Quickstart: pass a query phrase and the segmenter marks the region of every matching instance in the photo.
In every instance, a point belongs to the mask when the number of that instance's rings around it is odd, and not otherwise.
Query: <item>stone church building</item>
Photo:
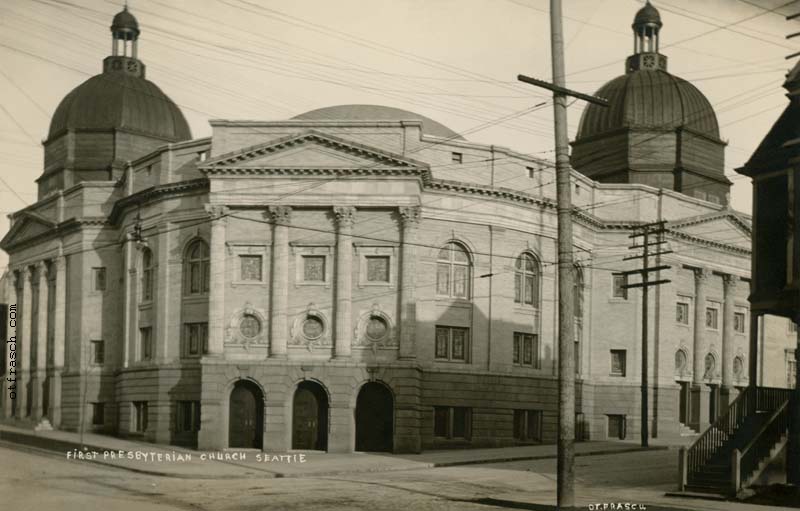
[[[557,430],[556,190],[553,163],[497,146],[474,143],[423,115],[384,106],[352,105],[327,107],[280,121],[212,120],[213,136],[194,140],[180,108],[149,79],[137,52],[138,22],[126,8],[112,20],[113,49],[101,72],[68,93],[54,112],[46,141],[36,203],[11,215],[11,228],[0,244],[9,255],[8,302],[18,304],[15,399],[2,398],[5,420],[68,430],[85,430],[203,449],[241,448],[416,452],[431,448],[512,445],[555,441]],[[664,284],[651,292],[649,361],[652,435],[662,437],[703,429],[748,380],[750,217],[729,208],[723,143],[713,108],[696,86],[667,72],[667,57],[659,53],[660,17],[649,3],[633,22],[635,53],[625,62],[625,73],[599,89],[611,107],[587,106],[573,147],[573,174],[578,438],[632,438],[640,429],[641,292],[625,289],[625,272],[640,263],[626,260],[632,229],[644,223],[667,220]],[[773,353],[762,376],[766,385],[785,385],[784,353]],[[769,317],[758,329],[791,346],[792,335],[784,321]]]

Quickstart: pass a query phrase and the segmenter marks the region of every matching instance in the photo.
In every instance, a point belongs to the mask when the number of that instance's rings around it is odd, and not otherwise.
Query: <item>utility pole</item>
[[[574,274],[573,259],[571,187],[570,180],[569,144],[567,126],[567,97],[571,96],[605,106],[609,103],[602,99],[567,89],[565,80],[564,47],[561,0],[550,0],[551,44],[553,84],[518,74],[518,80],[553,91],[555,134],[558,239],[557,243],[558,279],[558,323],[559,398],[557,461],[557,507],[561,510],[574,509],[575,381],[574,352]]]
[[[649,310],[648,297],[650,287],[660,285],[672,281],[665,279],[650,281],[649,276],[650,272],[657,272],[671,268],[667,265],[649,267],[649,257],[672,253],[670,249],[651,253],[649,248],[661,245],[667,242],[663,239],[665,221],[657,222],[634,227],[634,233],[628,237],[632,239],[643,238],[640,245],[633,244],[629,249],[642,249],[642,254],[626,257],[622,260],[642,259],[642,269],[621,272],[622,275],[630,275],[637,274],[641,275],[641,282],[623,285],[623,289],[642,288],[642,331],[641,386],[641,447],[648,447],[649,439],[648,394],[648,364],[649,360],[648,351]],[[656,235],[656,241],[651,241],[651,235]]]

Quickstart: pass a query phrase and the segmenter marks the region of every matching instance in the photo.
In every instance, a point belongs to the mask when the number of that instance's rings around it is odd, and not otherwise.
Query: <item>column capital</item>
[[[40,279],[44,279],[47,277],[48,273],[48,268],[49,268],[46,260],[42,260],[38,262],[37,261],[36,266]]]
[[[334,206],[333,211],[338,227],[352,227],[355,221],[356,209],[355,207],[339,206]]]
[[[25,265],[21,270],[24,279],[30,281],[32,280],[34,276],[34,272],[33,267],[29,265]]]
[[[226,216],[230,214],[229,208],[223,205],[216,205],[208,204],[204,206],[207,214],[208,214],[212,221],[220,221],[224,222],[226,220]]]
[[[726,292],[731,292],[735,290],[740,280],[738,276],[730,274],[723,274],[723,280],[724,288]]]
[[[707,281],[711,274],[710,270],[706,268],[694,268],[694,273],[695,283],[698,285],[703,284]]]
[[[421,206],[410,206],[408,207],[402,207],[398,208],[398,212],[400,216],[402,223],[404,227],[417,227],[421,220]]]
[[[58,271],[63,271],[66,267],[66,256],[62,254],[59,254],[58,256],[54,258],[53,262],[54,268]]]
[[[269,206],[268,210],[265,214],[273,223],[283,225],[289,225],[291,222],[291,218],[292,208],[289,206]]]

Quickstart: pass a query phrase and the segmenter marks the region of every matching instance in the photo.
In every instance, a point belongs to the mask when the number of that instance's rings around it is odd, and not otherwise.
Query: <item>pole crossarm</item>
[[[636,288],[646,288],[663,284],[672,282],[668,279],[662,279],[662,280],[643,282],[642,283],[628,284],[620,286],[625,289]]]
[[[674,253],[673,252],[672,250],[667,250],[665,251],[654,252],[647,255],[651,256],[657,256]],[[623,258],[623,260],[643,259],[644,255],[638,255],[634,256],[628,256]]]
[[[609,106],[609,102],[602,98],[586,94],[563,87],[545,81],[519,74],[516,78],[520,81],[553,91],[558,94],[574,97],[592,103],[607,107]]]
[[[661,266],[650,267],[638,269],[619,272],[617,274],[624,275],[643,274],[641,273],[659,271],[669,269],[672,267],[668,265],[659,265]]]

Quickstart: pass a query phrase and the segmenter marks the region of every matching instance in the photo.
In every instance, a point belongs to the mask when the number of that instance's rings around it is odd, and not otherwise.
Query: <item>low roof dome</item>
[[[422,122],[422,133],[429,135],[444,138],[464,140],[462,136],[449,128],[425,116],[402,109],[377,105],[364,105],[355,104],[351,105],[339,105],[317,109],[298,115],[293,119],[302,120],[340,120],[344,121],[353,120],[362,120],[366,121],[379,120],[399,121],[404,120],[417,120]]]
[[[120,72],[107,72],[90,78],[70,92],[59,104],[52,118],[48,137],[52,138],[65,130],[91,130],[122,129],[163,138],[172,142],[191,139],[191,133],[187,122],[178,106],[153,83],[142,77]]]
[[[137,19],[128,10],[126,5],[123,10],[114,16],[111,27],[111,31],[123,31],[127,30],[133,32],[137,35],[139,34],[139,27]]]
[[[714,139],[719,139],[719,128],[716,115],[712,106],[706,97],[691,83],[661,70],[638,70],[615,78],[601,87],[595,95],[608,100],[609,106],[605,107],[591,103],[584,110],[576,137],[576,141],[621,128],[674,128],[683,127],[691,129]]]
[[[639,25],[652,24],[656,25],[659,27],[663,26],[659,12],[649,1],[636,13],[633,24],[634,28]]]

